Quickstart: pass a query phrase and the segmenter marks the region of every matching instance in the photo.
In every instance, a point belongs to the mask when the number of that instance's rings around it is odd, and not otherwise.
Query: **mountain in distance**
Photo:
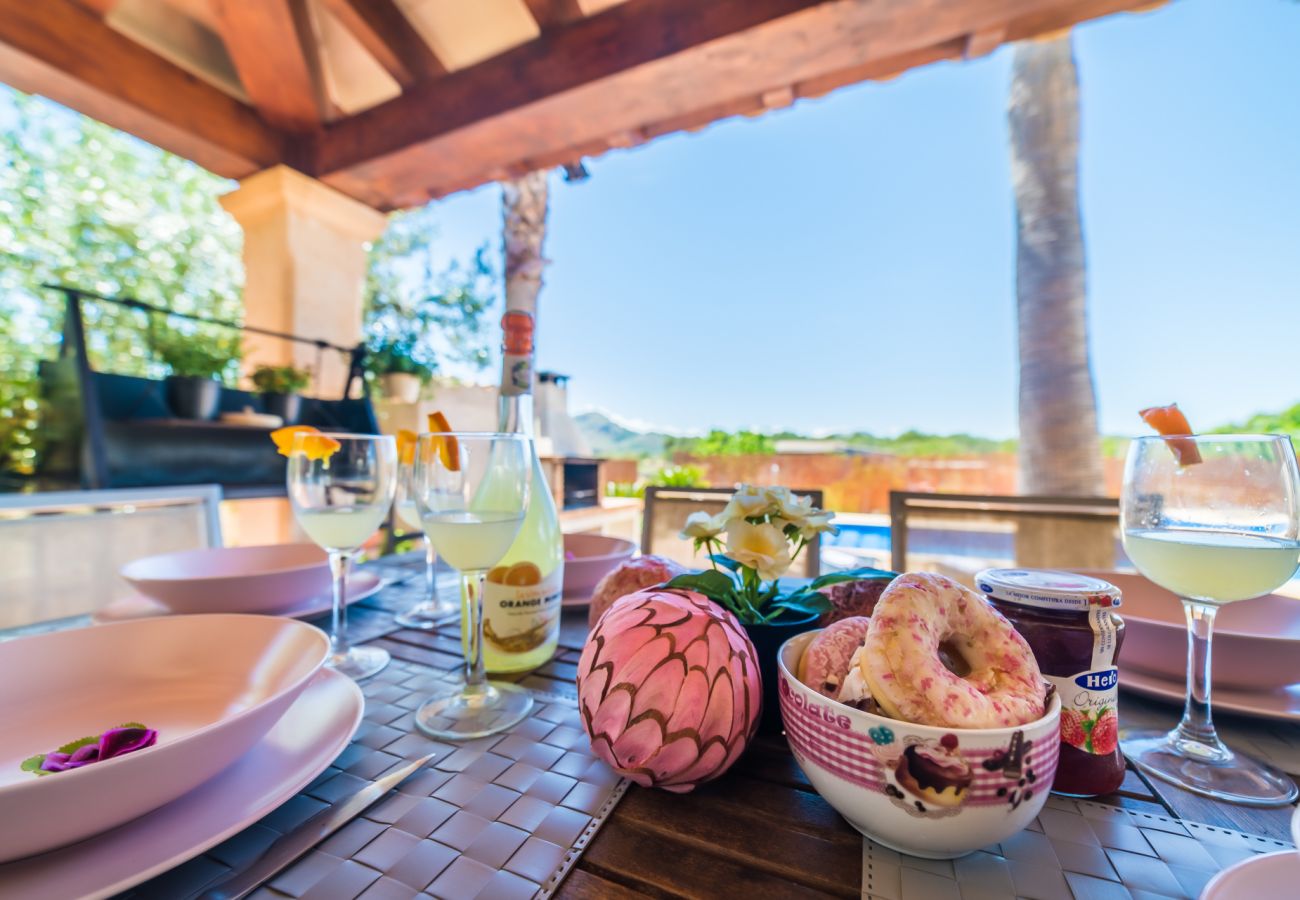
[[[663,457],[667,435],[661,433],[636,431],[619,424],[600,412],[581,413],[574,417],[579,431],[587,441],[595,457],[622,458]]]

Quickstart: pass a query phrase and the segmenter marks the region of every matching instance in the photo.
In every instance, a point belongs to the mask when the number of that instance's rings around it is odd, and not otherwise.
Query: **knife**
[[[436,751],[410,762],[360,789],[344,800],[318,812],[295,828],[278,838],[258,857],[241,869],[232,872],[199,894],[199,900],[241,900],[362,813],[403,781],[421,769],[436,757]]]

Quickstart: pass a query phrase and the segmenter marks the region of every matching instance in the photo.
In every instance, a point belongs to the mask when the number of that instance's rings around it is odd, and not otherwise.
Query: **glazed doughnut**
[[[1012,625],[980,595],[943,575],[915,572],[895,579],[877,603],[859,665],[873,697],[889,716],[916,723],[949,728],[991,728],[1024,725],[1043,716],[1045,708],[1044,681],[1030,647]],[[959,676],[946,665],[941,654],[945,654],[969,672]]]
[[[831,699],[837,699],[845,678],[849,671],[853,654],[862,646],[871,620],[866,617],[850,617],[835,622],[826,628],[809,643],[800,661],[798,675],[799,679],[810,688]]]

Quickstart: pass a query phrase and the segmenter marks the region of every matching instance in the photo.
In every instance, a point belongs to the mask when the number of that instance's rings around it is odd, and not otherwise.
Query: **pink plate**
[[[103,607],[94,614],[93,619],[98,624],[136,619],[154,616],[175,615],[174,611],[161,603],[144,596],[134,595],[117,600]],[[348,577],[347,605],[351,605],[376,594],[384,585],[383,579],[370,572],[356,571]],[[307,619],[330,612],[332,608],[332,595],[329,589],[324,593],[272,614],[290,618]]]
[[[72,897],[103,898],[130,888],[193,857],[246,828],[287,801],[329,766],[347,745],[360,722],[365,707],[362,692],[352,680],[328,669],[320,670],[279,722],[235,764],[202,786],[143,817],[87,841],[0,866],[0,899],[7,900],[61,900]]]
[[[1215,683],[1212,693],[1212,705],[1215,712],[1230,712],[1284,721],[1300,722],[1300,684],[1267,690],[1221,687]],[[1175,681],[1151,675],[1141,670],[1125,666],[1121,657],[1120,672],[1120,687],[1147,696],[1165,700],[1182,706],[1185,700],[1185,682],[1182,677]]]
[[[10,685],[0,702],[0,812],[0,863],[68,844],[117,826],[179,797],[220,772],[262,738],[299,695],[328,656],[330,642],[318,628],[293,620],[263,616],[199,615],[154,618],[38,635],[0,644],[0,684]],[[19,770],[23,759],[129,721],[138,721],[160,732],[156,746],[81,768],[42,776]]]
[[[565,562],[563,588],[564,598],[582,598],[588,603],[596,585],[602,577],[633,556],[637,548],[633,542],[617,538],[591,534],[565,534],[564,539]]]
[[[1300,682],[1300,600],[1272,594],[1223,606],[1217,615],[1213,643],[1213,683],[1217,693],[1222,687],[1259,690],[1280,688]],[[1121,674],[1139,669],[1145,674],[1183,684],[1185,677],[1187,642],[1183,607],[1176,596],[1139,575],[1091,570],[1090,574],[1106,579],[1121,589],[1124,603],[1117,611],[1128,624],[1119,662]]]
[[[1300,879],[1300,854],[1293,850],[1287,850],[1250,857],[1222,871],[1207,883],[1199,900],[1237,900],[1293,897]]]
[[[180,613],[254,613],[277,612],[329,592],[330,576],[325,552],[312,543],[292,544],[206,549],[164,554],[135,560],[122,568],[121,576],[141,593]]]

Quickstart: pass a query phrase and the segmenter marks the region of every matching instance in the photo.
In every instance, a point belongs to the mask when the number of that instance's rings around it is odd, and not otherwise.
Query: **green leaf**
[[[38,754],[23,761],[20,765],[20,769],[25,772],[33,772],[39,774],[46,774],[40,768],[45,759],[46,754]]]
[[[136,729],[147,730],[147,726],[137,722],[127,722],[116,727],[123,729],[128,728],[132,728]]]
[[[812,581],[810,587],[816,589],[835,584],[861,580],[891,580],[897,577],[897,573],[868,567],[855,569],[832,573],[818,577]]]
[[[668,588],[677,588],[695,591],[718,602],[723,602],[723,598],[730,598],[736,590],[736,585],[732,578],[720,571],[714,570],[708,570],[698,573],[689,573],[675,577],[664,586]]]
[[[95,744],[99,741],[99,735],[94,735],[81,738],[70,742],[58,748],[56,752],[70,754],[74,752],[82,747]]]

